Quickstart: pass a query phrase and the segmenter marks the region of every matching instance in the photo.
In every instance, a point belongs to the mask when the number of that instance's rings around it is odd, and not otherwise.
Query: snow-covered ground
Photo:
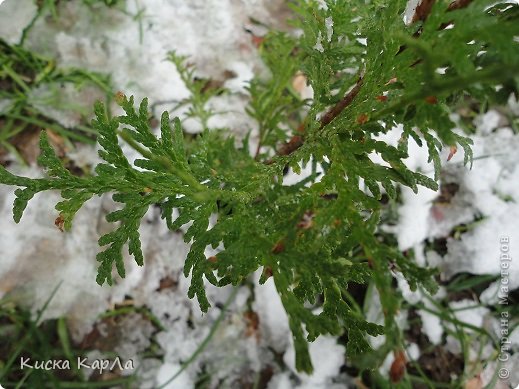
[[[148,347],[154,328],[139,315],[129,315],[122,325],[122,335],[114,349],[123,359],[132,358],[142,369],[142,388],[155,388],[166,382],[194,352],[211,330],[232,290],[208,287],[208,295],[214,307],[203,316],[196,302],[187,298],[188,280],[183,277],[182,268],[188,249],[180,234],[168,230],[155,210],[149,210],[141,229],[146,265],[138,268],[132,260],[127,261],[127,277],[112,287],[100,287],[95,283],[97,238],[109,228],[103,217],[113,206],[109,198],[94,198],[78,213],[71,233],[62,234],[54,226],[56,193],[40,194],[32,201],[19,224],[13,224],[11,213],[14,196],[12,188],[1,186],[0,193],[0,297],[7,295],[35,312],[42,307],[56,286],[61,285],[41,320],[66,316],[74,339],[78,342],[96,326],[100,333],[107,332],[97,315],[131,298],[131,305],[148,307],[165,328],[156,335],[157,343],[164,351],[164,362],[138,357],[139,353]],[[159,112],[189,95],[173,64],[165,60],[168,52],[174,50],[189,57],[202,76],[223,80],[226,72],[234,75],[223,84],[234,92],[211,102],[222,113],[213,118],[212,125],[237,129],[239,137],[255,126],[245,114],[247,80],[264,71],[247,28],[259,28],[251,24],[250,17],[274,27],[285,27],[286,9],[282,0],[136,0],[127,2],[126,12],[106,8],[101,4],[88,9],[81,1],[61,2],[59,19],[43,17],[36,22],[26,42],[28,49],[56,58],[59,66],[72,66],[111,74],[115,88],[140,99],[146,96]],[[477,118],[478,127],[474,140],[474,165],[471,171],[463,165],[462,150],[443,166],[442,183],[459,185],[448,201],[438,201],[440,193],[423,188],[416,194],[403,187],[398,225],[384,227],[395,233],[401,250],[413,250],[418,263],[441,267],[445,279],[462,272],[477,274],[501,274],[505,239],[507,255],[512,258],[507,269],[510,290],[519,286],[519,190],[519,139],[501,112],[492,110]],[[352,381],[339,371],[344,361],[344,348],[332,337],[321,337],[309,347],[316,367],[313,376],[295,373],[293,346],[286,316],[273,284],[270,279],[265,285],[255,285],[252,309],[258,315],[259,327],[252,330],[245,315],[250,290],[244,287],[239,289],[207,349],[166,388],[192,388],[202,366],[206,366],[214,386],[221,379],[259,374],[267,365],[273,368],[269,389],[300,388],[325,388],[344,387]],[[36,8],[32,0],[7,0],[0,6],[0,37],[12,43],[19,41],[23,28],[35,14]],[[461,300],[450,304],[460,320],[487,329],[499,337],[499,321],[490,316],[489,308],[474,305],[473,300]],[[420,310],[424,332],[433,344],[440,343],[448,325],[426,310]],[[433,174],[425,150],[410,146],[409,167]],[[80,167],[97,162],[96,151],[87,146],[81,146],[70,155]],[[433,309],[431,302],[420,292],[411,292],[404,280],[398,280],[405,297],[410,304],[421,302]],[[68,111],[55,108],[46,112],[65,126],[74,126],[79,119]],[[481,301],[489,307],[498,304],[500,283],[499,279],[482,294]],[[425,244],[438,238],[446,238],[447,253],[442,256]],[[24,169],[13,162],[11,168],[24,175],[35,177],[42,174],[36,166]],[[374,321],[380,320],[379,308],[374,302],[367,316]],[[460,237],[452,236],[451,231],[461,224],[471,225]],[[494,365],[489,364],[481,375],[485,384],[490,381]],[[519,333],[517,329],[509,337],[514,350],[519,349]],[[398,128],[384,136],[388,142],[396,142],[400,136]],[[519,104],[511,98],[507,109],[519,116]],[[420,355],[416,345],[411,343],[407,353],[414,359]],[[77,100],[76,90],[64,89],[65,98]],[[287,368],[282,371],[275,362],[276,354],[280,354]],[[512,383],[519,384],[519,370],[512,370]],[[197,132],[197,124],[187,122],[188,130]],[[456,339],[449,339],[451,349],[459,348]],[[400,322],[405,326],[407,312],[402,312]],[[299,178],[287,176],[285,182],[297,182]],[[383,369],[389,369],[390,358]],[[438,297],[446,293],[441,288]]]

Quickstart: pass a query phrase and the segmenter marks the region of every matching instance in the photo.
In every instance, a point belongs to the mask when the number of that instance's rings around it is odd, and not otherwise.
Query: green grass
[[[29,312],[16,306],[7,299],[0,300],[0,383],[6,388],[34,388],[46,387],[59,389],[74,388],[138,388],[137,378],[139,371],[138,366],[133,375],[106,380],[98,377],[94,380],[86,378],[81,370],[77,368],[77,357],[84,358],[88,351],[74,344],[70,339],[65,316],[57,319],[40,322],[42,316],[51,301],[59,289],[59,284],[36,316],[32,318]],[[217,319],[212,325],[208,334],[201,342],[190,358],[182,363],[181,367],[167,382],[163,383],[161,388],[173,381],[200,356],[209,344],[226,315],[228,306],[234,301],[238,288],[235,288],[224,305],[220,314]],[[153,323],[158,330],[165,329],[158,319],[145,308],[130,306],[124,306],[107,311],[99,316],[100,320],[122,316],[131,313],[138,313]],[[31,362],[53,360],[68,360],[70,364],[70,370],[58,370],[20,369],[20,357],[30,358]],[[153,358],[161,358],[161,350],[155,350],[155,352],[144,352],[142,357]],[[109,355],[111,351],[106,351],[104,355]],[[41,386],[43,382],[47,386]]]
[[[80,69],[72,68],[64,69],[57,67],[54,60],[32,52],[19,45],[12,45],[0,39],[0,101],[4,101],[6,106],[0,113],[0,146],[15,154],[19,160],[23,162],[24,158],[10,142],[15,136],[25,131],[37,131],[43,129],[49,129],[63,138],[67,148],[73,148],[73,142],[80,142],[88,144],[95,144],[96,131],[87,123],[91,111],[76,103],[68,103],[65,107],[60,95],[59,88],[68,84],[79,90],[88,86],[98,88],[108,102],[113,93],[108,76]],[[30,97],[36,88],[43,88],[50,91],[49,98],[37,104],[52,109],[69,110],[78,114],[83,118],[83,123],[75,128],[67,128],[56,122],[35,106]]]
[[[86,378],[80,369],[77,369],[76,362],[78,357],[84,358],[87,350],[79,350],[73,344],[69,336],[65,318],[40,322],[43,314],[58,290],[59,284],[51,294],[42,308],[34,318],[28,311],[16,306],[7,299],[0,300],[0,383],[6,388],[41,388],[45,387],[57,389],[76,388],[112,388],[116,386],[120,388],[135,388],[136,375],[101,381],[93,381]],[[68,360],[70,364],[70,370],[21,369],[20,358],[28,358],[32,361],[63,360]]]
[[[500,343],[495,334],[466,322],[456,317],[455,310],[451,308],[450,302],[462,299],[474,299],[472,306],[460,310],[482,307],[488,308],[493,318],[500,319],[502,310],[507,309],[510,319],[510,333],[519,319],[519,311],[514,303],[514,297],[512,293],[509,306],[489,306],[479,302],[479,296],[492,283],[499,280],[499,276],[495,274],[479,274],[461,273],[442,283],[446,293],[445,297],[431,296],[422,290],[426,298],[416,304],[410,304],[404,300],[398,288],[394,284],[394,297],[401,300],[403,309],[429,312],[439,318],[444,332],[442,340],[438,346],[433,345],[430,341],[420,345],[419,339],[401,329],[399,345],[405,351],[411,342],[417,343],[420,349],[420,356],[429,355],[438,347],[445,350],[445,338],[449,335],[459,342],[461,351],[456,357],[462,359],[463,367],[457,378],[450,378],[448,382],[442,382],[431,377],[427,369],[427,360],[408,360],[407,365],[407,372],[399,383],[392,383],[389,376],[381,374],[378,370],[362,370],[362,361],[348,361],[347,366],[352,369],[352,375],[357,374],[369,388],[426,388],[430,389],[451,388],[464,388],[467,381],[477,376],[489,363],[498,361]],[[361,298],[352,296],[348,290],[343,290],[343,296],[350,304],[355,311],[360,312],[365,316],[372,302],[373,282],[361,294]],[[398,223],[398,199],[391,199],[385,206],[382,218],[389,225]],[[477,227],[485,220],[481,218],[471,223],[454,227],[450,235],[459,240],[462,235]],[[384,345],[366,357],[382,361],[393,351]],[[377,237],[394,246],[398,246],[395,236],[389,233],[379,232]],[[497,372],[500,366],[499,362],[494,375],[486,389],[493,388],[498,381]],[[416,322],[408,319],[409,326],[416,325],[420,328],[420,332],[424,334],[421,319]],[[483,353],[489,344],[495,351],[487,358]],[[455,370],[454,365],[445,365],[444,370],[450,372]],[[410,257],[415,256],[412,249],[405,254]],[[434,250],[433,244],[428,244],[428,250]],[[351,260],[356,262],[356,256],[352,255]]]

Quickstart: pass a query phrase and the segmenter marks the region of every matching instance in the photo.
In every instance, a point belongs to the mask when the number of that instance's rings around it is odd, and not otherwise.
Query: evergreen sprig
[[[145,261],[140,247],[139,222],[151,204],[160,205],[162,217],[172,231],[188,225],[184,240],[192,244],[183,271],[192,277],[189,297],[196,296],[203,312],[210,308],[203,282],[219,286],[239,284],[253,272],[262,269],[261,283],[272,277],[288,316],[295,344],[297,369],[312,371],[307,342],[323,334],[348,334],[347,354],[363,368],[381,364],[387,353],[401,347],[401,333],[395,321],[401,300],[393,285],[395,271],[404,275],[413,290],[420,284],[433,294],[437,286],[432,278],[434,270],[421,268],[382,237],[379,230],[382,193],[396,198],[398,186],[438,188],[437,180],[441,165],[440,151],[448,146],[453,154],[459,144],[464,150],[466,164],[471,160],[470,140],[454,130],[451,106],[462,104],[471,95],[491,103],[503,101],[504,93],[517,93],[519,14],[517,5],[481,0],[463,2],[463,7],[439,0],[426,12],[422,10],[416,23],[406,26],[403,21],[405,0],[349,1],[327,1],[324,9],[317,1],[296,1],[294,7],[302,34],[299,38],[279,33],[269,34],[259,49],[272,73],[270,80],[257,79],[251,83],[249,113],[258,123],[260,144],[256,150],[248,150],[247,139],[237,148],[235,139],[208,130],[208,94],[182,56],[170,55],[192,94],[188,116],[200,119],[204,132],[186,148],[181,121],[162,114],[159,138],[151,131],[146,98],[136,110],[133,99],[120,94],[116,98],[126,114],[109,119],[102,104],[96,104],[94,126],[98,130],[103,162],[96,167],[94,177],[75,177],[63,167],[42,131],[40,164],[47,170],[48,178],[34,179],[18,177],[0,168],[0,183],[18,186],[14,208],[14,220],[18,222],[29,200],[40,191],[59,189],[64,200],[55,206],[65,229],[70,229],[74,215],[90,197],[109,192],[124,207],[107,215],[108,222],[119,222],[118,228],[98,239],[104,250],[98,256],[99,266],[98,283],[113,283],[113,267],[124,278],[122,248],[126,245],[140,266]],[[385,318],[384,326],[368,323],[349,297],[348,285],[353,282],[361,284],[372,283],[378,290]],[[426,148],[435,168],[435,178],[410,170],[405,163],[409,139]],[[291,86],[291,77],[298,71],[302,71],[315,91],[313,101],[300,101]],[[287,166],[298,172],[302,165],[312,163],[312,174],[295,185],[283,185],[283,173]],[[403,124],[402,138],[396,147],[377,138],[399,124]],[[387,341],[377,353],[372,353],[365,334],[376,336],[385,332]],[[130,164],[118,143],[123,140],[143,156]],[[206,258],[206,247],[222,248],[217,255]],[[371,159],[377,153],[385,162],[382,166]],[[217,214],[217,222],[211,227],[208,218]]]

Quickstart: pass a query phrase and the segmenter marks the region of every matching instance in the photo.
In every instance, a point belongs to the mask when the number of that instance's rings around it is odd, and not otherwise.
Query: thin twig
[[[321,124],[319,129],[321,129],[327,125],[337,117],[345,108],[351,104],[362,86],[364,75],[362,74],[353,88],[347,93],[345,97],[341,100],[324,115],[321,119]],[[290,140],[279,148],[276,154],[279,156],[286,156],[291,154],[301,147],[304,143],[305,122],[303,122],[298,129],[298,134],[292,136]],[[417,7],[412,18],[412,23],[419,21],[425,21],[430,13],[434,4],[435,0],[422,0]],[[453,0],[448,7],[447,12],[467,7],[473,0]],[[397,55],[407,48],[404,44],[400,49]],[[274,160],[270,159],[265,162],[267,164],[272,164]],[[446,28],[443,24],[439,29]],[[415,36],[418,37],[420,34],[420,30]],[[416,63],[412,65],[413,67]]]
[[[420,21],[425,21],[430,13],[434,4],[434,0],[422,0],[416,8],[410,24]],[[447,12],[448,12],[464,8],[468,6],[473,0],[454,0],[448,5]],[[438,28],[438,30],[443,30],[452,23],[449,21],[441,24]],[[421,26],[413,35],[414,38],[418,38],[421,34],[423,30],[423,26]],[[407,45],[401,45],[397,54],[398,55],[400,54],[407,49]],[[409,67],[413,67],[422,62],[422,59],[418,59]]]
[[[289,141],[282,146],[281,147],[277,152],[278,155],[283,156],[289,155],[291,154],[298,149],[304,144],[303,137],[300,135],[293,135]]]
[[[346,95],[346,96],[327,112],[321,119],[321,124],[320,129],[327,125],[337,117],[345,108],[351,104],[359,92],[361,87],[363,83],[363,75],[361,75],[355,85]]]
[[[421,21],[425,21],[430,13],[435,1],[436,0],[422,0],[418,5],[415,10],[415,12],[411,20],[411,23],[414,23],[421,20]]]
[[[429,15],[436,0],[422,0],[416,8],[413,16],[410,23],[414,23],[420,21],[425,21]],[[468,6],[473,0],[454,0],[448,5],[447,12],[464,8]]]
[[[448,10],[449,11],[451,11],[464,8],[468,6],[473,0],[455,0],[449,5]]]
[[[345,108],[351,104],[359,92],[363,83],[363,74],[362,74],[352,89],[334,106],[325,113],[320,120],[320,125],[319,129],[321,129],[334,120]],[[293,135],[291,139],[286,143],[277,151],[277,155],[284,156],[291,154],[301,147],[304,143],[305,122],[303,122],[298,129],[299,134]],[[272,160],[268,160],[267,164],[272,163]]]

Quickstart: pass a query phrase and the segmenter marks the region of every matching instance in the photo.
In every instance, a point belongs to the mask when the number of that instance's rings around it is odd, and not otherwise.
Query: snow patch
[[[10,44],[18,44],[22,36],[24,26],[28,25],[37,11],[37,7],[34,1],[28,0],[1,0],[0,5],[5,1],[0,10],[0,36]]]
[[[157,387],[162,387],[165,389],[194,388],[194,382],[187,373],[186,371],[181,372],[173,381],[169,382],[169,381],[181,368],[180,364],[167,363],[166,361],[160,368],[157,374],[156,383]]]
[[[283,359],[285,363],[298,377],[301,381],[301,385],[295,387],[299,389],[305,389],[326,388],[330,387],[332,377],[338,375],[340,368],[343,364],[345,351],[344,347],[338,344],[336,338],[328,336],[321,336],[313,342],[309,344],[309,350],[314,369],[313,374],[309,375],[302,373],[296,373],[295,364],[295,349],[292,341],[290,346],[286,352]]]
[[[291,335],[288,323],[288,318],[272,278],[270,278],[262,285],[259,284],[259,278],[261,274],[258,270],[254,277],[256,282],[255,291],[255,299],[253,305],[254,311],[259,315],[260,325],[260,330],[265,342],[273,346],[279,352],[284,351],[288,346],[288,342]]]

